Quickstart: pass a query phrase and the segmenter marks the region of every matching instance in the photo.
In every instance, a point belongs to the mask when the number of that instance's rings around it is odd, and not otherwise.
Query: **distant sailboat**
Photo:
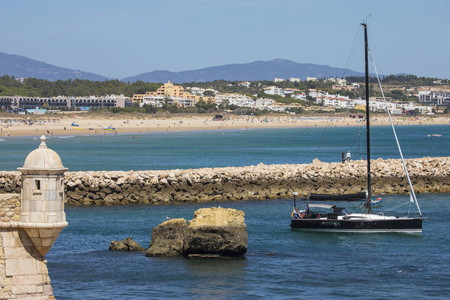
[[[422,232],[422,215],[403,157],[389,110],[387,110],[398,146],[405,171],[411,190],[410,201],[416,204],[419,213],[419,217],[408,217],[388,216],[381,212],[377,214],[372,213],[371,169],[370,158],[370,139],[369,96],[368,48],[367,23],[361,23],[364,28],[365,44],[365,73],[366,95],[366,119],[367,153],[367,191],[362,193],[341,195],[312,194],[306,199],[307,203],[305,210],[298,210],[296,203],[296,197],[298,193],[294,192],[294,206],[290,225],[292,229],[308,231],[345,232]],[[329,204],[313,203],[316,201],[364,201],[367,211],[366,213],[353,213],[344,208]]]

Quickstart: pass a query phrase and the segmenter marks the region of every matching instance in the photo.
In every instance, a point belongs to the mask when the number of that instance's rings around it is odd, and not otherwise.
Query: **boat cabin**
[[[346,208],[340,207],[335,206],[337,205],[321,204],[308,204],[305,210],[299,211],[296,215],[294,212],[293,217],[295,219],[314,219],[321,218],[334,219],[338,219],[338,216],[344,216],[351,213]]]

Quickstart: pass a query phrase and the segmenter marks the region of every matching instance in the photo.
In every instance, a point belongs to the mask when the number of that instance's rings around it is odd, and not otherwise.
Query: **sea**
[[[420,194],[418,198],[425,219],[422,234],[398,234],[310,233],[291,230],[289,226],[293,200],[287,199],[148,206],[65,207],[69,227],[65,228],[46,257],[54,294],[57,299],[164,299],[168,298],[195,299],[410,299],[450,299],[450,234],[450,194]],[[328,127],[148,133],[136,135],[49,136],[46,142],[48,147],[56,151],[69,171],[122,170],[156,170],[243,166],[262,164],[296,164],[311,163],[314,158],[328,162],[340,162],[342,151],[350,151],[353,159],[365,159],[365,128],[356,127]],[[131,236],[144,248],[149,247],[152,228],[170,218],[192,219],[196,209],[214,206],[244,210],[248,236],[248,250],[244,258],[150,258],[139,252],[109,252],[109,242]],[[397,132],[405,158],[450,156],[450,125],[431,125],[427,126],[396,126]],[[12,137],[0,139],[0,170],[15,170],[23,165],[26,155],[41,143],[37,137]],[[371,158],[399,158],[390,127],[374,125],[371,129]],[[394,214],[401,214],[410,209],[405,195],[384,195],[382,204],[373,210]],[[352,210],[359,209],[347,203],[342,203]]]

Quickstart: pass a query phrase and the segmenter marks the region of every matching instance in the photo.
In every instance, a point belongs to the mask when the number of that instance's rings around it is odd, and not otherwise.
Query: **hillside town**
[[[29,113],[42,114],[47,112],[70,111],[89,111],[95,108],[121,108],[137,106],[141,107],[148,106],[156,108],[161,108],[169,106],[181,108],[194,107],[200,103],[205,103],[213,107],[224,109],[231,108],[244,108],[272,112],[330,112],[346,110],[365,110],[365,100],[360,97],[349,97],[347,91],[356,94],[361,87],[358,83],[348,83],[346,79],[338,78],[319,79],[307,76],[306,81],[311,82],[323,81],[325,83],[331,83],[331,90],[327,89],[311,88],[307,90],[280,86],[283,82],[297,83],[303,81],[299,78],[291,78],[287,79],[275,78],[271,85],[261,86],[261,82],[253,82],[247,81],[235,83],[240,88],[248,88],[256,84],[263,92],[256,94],[239,92],[225,93],[212,88],[204,88],[196,86],[183,86],[168,82],[163,84],[155,91],[148,91],[142,94],[134,94],[131,98],[123,95],[114,95],[81,97],[71,96],[42,97],[0,96],[0,106],[2,110],[24,114]],[[401,92],[408,96],[408,101],[395,99],[388,97],[384,98],[379,96],[370,98],[370,111],[384,111],[387,106],[392,114],[431,114],[443,112],[445,108],[450,107],[450,91],[440,86],[436,81],[434,86],[429,86],[410,88],[400,88]]]

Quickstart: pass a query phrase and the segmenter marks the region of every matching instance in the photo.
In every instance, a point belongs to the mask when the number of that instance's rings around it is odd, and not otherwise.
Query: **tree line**
[[[164,83],[152,83],[140,81],[130,83],[117,80],[95,81],[75,79],[51,81],[33,78],[28,78],[22,81],[18,81],[14,76],[4,75],[0,77],[0,96],[11,96],[18,95],[32,97],[78,96],[102,96],[114,94],[118,95],[122,94],[127,97],[131,97],[135,94],[143,94],[148,91],[155,91]],[[263,88],[268,86],[275,85],[281,88],[295,88],[305,93],[310,89],[318,89],[333,94],[339,94],[353,98],[361,96],[361,89],[355,92],[345,91],[335,91],[331,89],[333,83],[322,80],[312,81],[291,82],[287,81],[274,83],[273,81],[254,81],[247,87],[239,85],[240,81],[215,80],[211,82],[195,82],[179,84],[185,88],[190,87],[208,88],[216,90],[222,93],[236,93],[245,94],[251,96],[256,95],[267,98],[271,98],[280,102],[290,103],[299,101],[289,97],[285,98],[263,94]],[[407,87],[424,86],[432,86],[438,78],[432,78],[418,77],[414,75],[390,75],[385,77],[381,80],[383,84],[396,85],[402,85]],[[349,83],[364,83],[364,77],[349,76],[346,78]],[[407,96],[396,90],[392,96],[396,99],[403,99]],[[376,77],[370,77],[370,83],[377,84]],[[442,84],[448,84],[450,80],[442,80]]]
[[[140,81],[132,83],[126,83],[118,80],[94,81],[78,79],[58,80],[53,82],[47,80],[32,78],[26,78],[23,82],[19,81],[13,76],[4,75],[0,77],[0,96],[11,96],[18,95],[32,97],[45,97],[68,96],[104,96],[114,94],[118,95],[123,94],[124,96],[131,97],[137,93],[143,94],[148,91],[156,91],[163,83],[151,83]]]

